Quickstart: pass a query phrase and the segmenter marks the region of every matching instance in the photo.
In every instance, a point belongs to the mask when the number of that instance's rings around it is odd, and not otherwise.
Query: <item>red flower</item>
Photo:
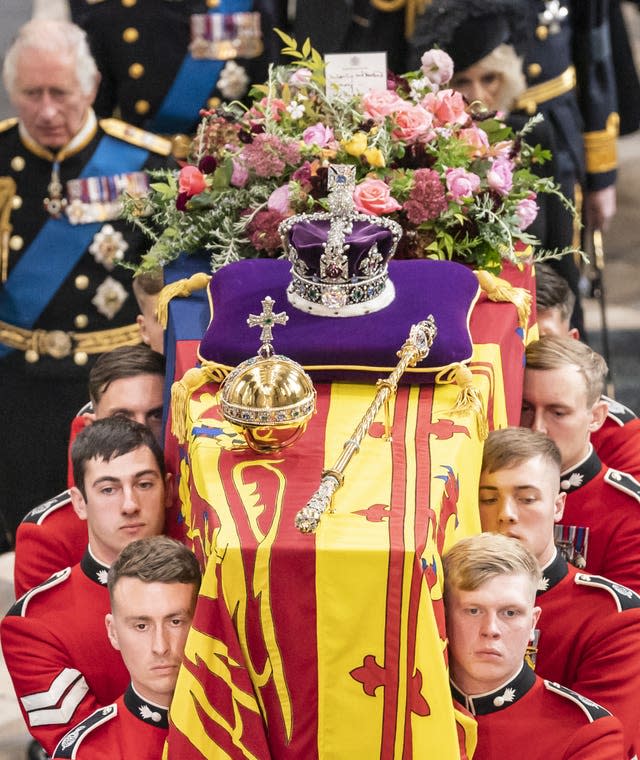
[[[200,193],[206,188],[206,184],[204,176],[200,170],[196,167],[191,165],[186,165],[180,171],[178,177],[178,185],[180,193],[186,193],[189,198]]]
[[[287,217],[275,210],[263,210],[256,213],[247,228],[247,233],[250,240],[255,249],[275,253],[281,246],[282,242],[278,231],[278,227],[281,221]]]

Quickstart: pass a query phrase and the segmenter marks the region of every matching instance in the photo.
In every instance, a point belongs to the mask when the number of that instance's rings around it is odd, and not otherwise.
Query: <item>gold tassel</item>
[[[207,383],[212,382],[221,383],[230,370],[210,362],[203,362],[202,366],[187,370],[181,379],[173,383],[171,390],[171,431],[181,445],[186,443],[189,426],[188,411],[190,399],[194,392]]]
[[[172,283],[165,285],[158,295],[158,301],[156,309],[156,316],[163,329],[166,329],[168,318],[168,306],[172,299],[176,297],[187,297],[197,290],[201,290],[207,287],[211,279],[211,275],[202,272],[198,272],[187,279],[182,279]]]
[[[485,270],[475,270],[475,274],[479,282],[481,288],[490,300],[496,302],[510,302],[515,306],[518,314],[519,325],[524,331],[527,327],[531,311],[532,298],[531,294],[527,289],[512,286],[507,280],[498,277]]]
[[[488,436],[488,422],[484,410],[483,401],[480,392],[473,384],[473,375],[470,369],[464,364],[458,364],[437,375],[436,382],[455,382],[460,388],[455,404],[447,413],[454,415],[463,415],[473,411],[475,416],[479,440],[484,441]]]

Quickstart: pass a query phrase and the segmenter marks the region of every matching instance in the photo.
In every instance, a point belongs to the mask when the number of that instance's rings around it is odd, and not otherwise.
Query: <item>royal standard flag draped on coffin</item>
[[[473,722],[456,715],[449,696],[440,555],[460,537],[478,532],[477,487],[482,446],[475,413],[452,414],[460,390],[453,384],[400,386],[391,406],[392,441],[385,440],[382,415],[371,427],[334,500],[334,513],[324,515],[316,534],[302,535],[294,526],[295,515],[317,488],[322,471],[333,464],[376,393],[373,384],[337,382],[317,384],[317,411],[302,438],[292,447],[270,455],[238,450],[239,432],[225,421],[219,409],[218,376],[192,391],[185,409],[184,441],[175,447],[183,525],[187,542],[207,565],[172,709],[166,758],[293,758],[341,760],[347,757],[377,758],[464,757],[473,749]],[[475,344],[469,366],[491,429],[518,422],[524,335],[512,304],[490,304],[482,296],[470,322]],[[513,271],[517,284],[529,284],[530,274]]]

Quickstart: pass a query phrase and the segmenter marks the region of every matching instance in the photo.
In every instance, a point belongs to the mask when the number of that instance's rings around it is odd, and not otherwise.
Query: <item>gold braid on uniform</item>
[[[7,176],[5,177],[0,177],[0,283],[6,282],[8,276],[9,252],[9,241],[12,228],[10,221],[13,199],[16,193],[16,184],[12,177]]]
[[[587,172],[592,174],[608,172],[617,169],[617,139],[619,131],[619,115],[614,112],[608,116],[604,130],[588,132],[583,135],[584,140]]]
[[[370,0],[372,6],[376,9],[383,12],[394,12],[406,7],[405,18],[405,36],[408,38],[412,37],[415,29],[415,20],[416,16],[423,13],[432,0]]]

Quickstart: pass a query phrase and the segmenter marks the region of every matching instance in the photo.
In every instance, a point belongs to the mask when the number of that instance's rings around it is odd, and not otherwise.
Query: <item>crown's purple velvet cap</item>
[[[345,236],[345,244],[349,245],[348,255],[350,276],[361,276],[359,269],[360,262],[369,252],[373,245],[377,242],[378,251],[385,261],[393,254],[393,237],[390,230],[373,223],[364,221],[353,221],[352,232]],[[324,250],[323,246],[326,242],[330,226],[330,220],[316,220],[314,221],[302,221],[295,224],[289,232],[289,239],[292,247],[296,249],[298,256],[309,268],[307,275],[319,274],[319,260]]]

